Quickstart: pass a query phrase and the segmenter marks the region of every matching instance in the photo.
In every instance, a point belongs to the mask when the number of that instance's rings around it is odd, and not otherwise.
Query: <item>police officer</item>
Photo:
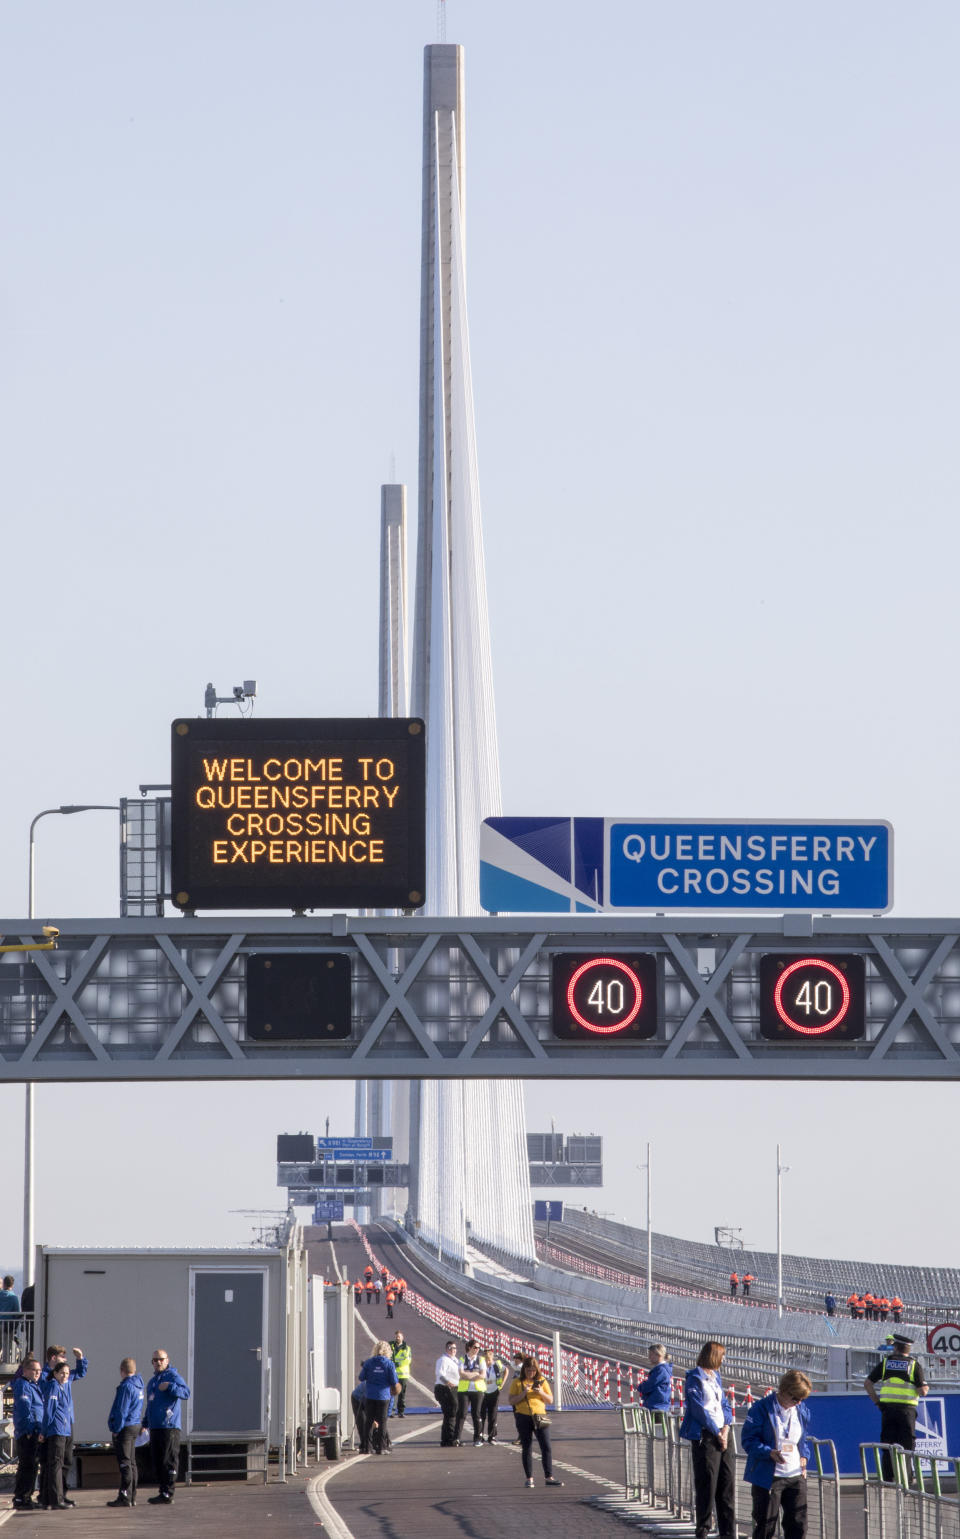
[[[921,1366],[911,1354],[912,1339],[899,1333],[893,1333],[893,1352],[881,1359],[864,1381],[864,1389],[881,1411],[880,1442],[897,1445],[912,1452],[915,1442],[916,1409],[919,1397],[928,1395],[928,1388]],[[890,1455],[885,1451],[882,1456],[883,1478],[888,1481],[894,1478]]]
[[[411,1372],[412,1355],[410,1347],[406,1343],[403,1332],[397,1329],[391,1347],[391,1355],[399,1382],[399,1390],[396,1403],[396,1414],[401,1420],[405,1415],[405,1396]]]

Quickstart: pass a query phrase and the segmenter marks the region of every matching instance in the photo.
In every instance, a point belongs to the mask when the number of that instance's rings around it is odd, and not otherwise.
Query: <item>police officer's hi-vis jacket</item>
[[[875,1382],[877,1399],[882,1407],[893,1405],[916,1408],[919,1397],[919,1388],[923,1383],[923,1377],[916,1359],[887,1356],[882,1361],[880,1375]]]

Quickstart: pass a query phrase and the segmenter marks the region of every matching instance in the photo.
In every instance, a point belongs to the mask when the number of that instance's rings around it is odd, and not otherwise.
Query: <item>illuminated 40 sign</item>
[[[767,955],[760,957],[759,970],[761,1036],[774,1041],[792,1041],[854,1040],[865,1036],[865,960],[860,954],[788,955]]]
[[[218,720],[178,719],[172,726],[172,887],[174,903],[185,909],[350,908],[418,908],[424,903],[425,853],[425,759],[423,722],[396,718]]]
[[[552,1019],[554,1035],[568,1040],[600,1042],[605,1040],[630,1041],[655,1037],[657,1030],[657,959],[651,954],[612,954],[598,953],[555,954],[552,963]]]

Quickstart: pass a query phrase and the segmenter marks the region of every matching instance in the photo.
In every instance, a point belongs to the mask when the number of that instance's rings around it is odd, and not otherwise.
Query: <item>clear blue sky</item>
[[[956,913],[958,717],[953,705],[956,646],[958,327],[958,10],[944,1],[792,5],[526,4],[449,0],[448,38],[466,45],[470,307],[505,810],[520,813],[890,818],[896,830],[897,914]],[[5,744],[0,827],[0,915],[25,912],[27,828],[35,811],[64,801],[112,801],[166,775],[170,718],[202,708],[203,685],[259,678],[261,714],[363,714],[376,710],[378,485],[396,474],[416,498],[421,48],[434,37],[434,0],[371,0],[361,9],[288,0],[34,0],[0,14],[0,384]],[[609,1189],[590,1204],[638,1217],[642,1141],[656,1142],[657,1224],[704,1239],[720,1221],[771,1245],[775,1141],[789,1160],[787,1243],[878,1256],[892,1249],[887,1197],[903,1197],[895,1245],[905,1259],[960,1263],[955,1233],[939,1226],[944,1176],[960,1156],[952,1088],[663,1086],[532,1089],[529,1125],[606,1133]],[[271,1205],[274,1133],[351,1121],[351,1093],[317,1087],[41,1089],[37,1235],[52,1243],[244,1239],[248,1225],[227,1210]],[[37,903],[49,915],[115,913],[117,853],[109,813],[40,824]],[[22,1089],[0,1090],[10,1190],[17,1191]],[[120,1232],[115,1176],[137,1147],[136,1212]],[[909,1151],[900,1176],[884,1172],[893,1118]],[[724,1173],[708,1192],[694,1178],[706,1160]],[[2,1250],[20,1256],[16,1216]]]

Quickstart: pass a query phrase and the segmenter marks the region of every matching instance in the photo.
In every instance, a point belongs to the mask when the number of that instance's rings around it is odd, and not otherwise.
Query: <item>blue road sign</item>
[[[712,910],[883,913],[892,906],[893,829],[887,821],[789,821],[639,820],[623,818],[487,818],[481,828],[481,904],[491,912],[604,912],[647,909],[657,913]]]
[[[534,1200],[534,1219],[538,1222],[544,1222],[548,1221],[561,1222],[563,1217],[563,1200]]]
[[[342,1221],[344,1217],[344,1204],[342,1200],[325,1200],[315,1203],[314,1210],[314,1223],[318,1224],[326,1222]]]
[[[325,1148],[319,1152],[318,1158],[321,1163],[325,1160],[329,1163],[347,1163],[363,1165],[380,1162],[385,1163],[393,1159],[392,1152],[387,1149],[357,1148],[352,1145],[341,1145]]]
[[[318,1152],[326,1150],[336,1150],[341,1151],[346,1149],[357,1150],[371,1149],[373,1141],[371,1137],[335,1137],[317,1137],[316,1144]]]

